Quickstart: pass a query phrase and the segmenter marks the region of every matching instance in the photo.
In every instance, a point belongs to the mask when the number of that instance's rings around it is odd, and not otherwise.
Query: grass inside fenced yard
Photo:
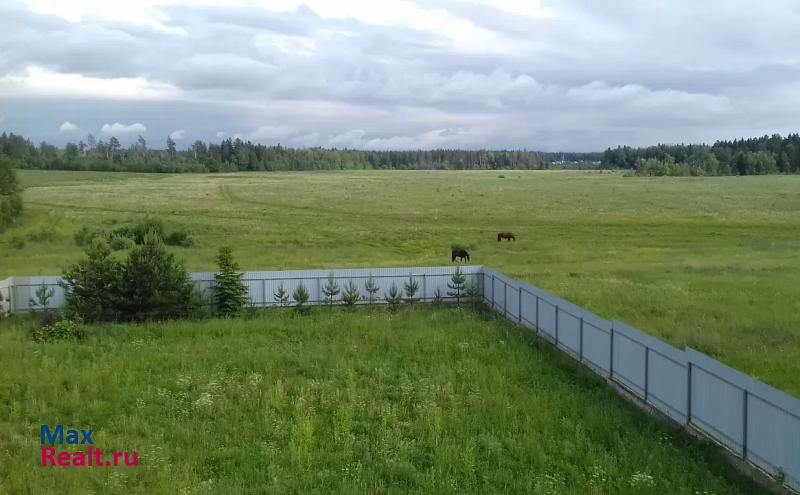
[[[192,271],[213,270],[215,250],[228,243],[244,269],[259,269],[450,265],[450,246],[457,243],[469,249],[473,263],[486,265],[556,293],[604,317],[621,319],[682,348],[686,344],[794,395],[800,393],[800,176],[676,178],[624,178],[619,174],[588,172],[542,172],[368,171],[333,173],[248,173],[209,175],[175,175],[38,171],[21,171],[26,212],[23,224],[0,235],[0,276],[57,274],[82,254],[71,238],[80,225],[107,229],[141,219],[148,213],[164,219],[169,229],[186,228],[195,236],[193,248],[173,248]],[[518,240],[496,242],[496,233],[511,230]]]
[[[341,493],[730,494],[759,494],[762,490],[733,471],[718,451],[642,412],[612,391],[605,383],[546,343],[495,315],[427,305],[392,313],[382,309],[316,308],[310,316],[296,318],[291,311],[265,310],[251,319],[192,321],[135,325],[102,325],[89,328],[88,341],[33,344],[25,334],[33,322],[19,317],[0,324],[0,362],[4,363],[0,388],[0,493]],[[93,428],[96,448],[140,452],[139,467],[40,468],[39,425],[58,423],[74,428]]]

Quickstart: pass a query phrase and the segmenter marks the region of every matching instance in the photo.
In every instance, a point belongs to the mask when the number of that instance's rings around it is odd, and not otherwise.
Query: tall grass
[[[716,451],[636,409],[586,370],[525,331],[491,315],[444,307],[416,306],[393,313],[374,309],[317,308],[308,316],[296,316],[289,310],[268,310],[249,320],[236,319],[92,327],[85,343],[33,344],[26,336],[28,321],[17,319],[0,324],[0,360],[4,367],[0,385],[0,493],[539,493],[546,494],[601,493],[754,494],[760,489],[733,472]],[[98,448],[139,451],[141,466],[126,468],[43,468],[39,466],[38,426],[58,424],[93,429]]]

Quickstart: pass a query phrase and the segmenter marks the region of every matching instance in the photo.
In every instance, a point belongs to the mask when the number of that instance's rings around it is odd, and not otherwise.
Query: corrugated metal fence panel
[[[743,420],[739,425],[740,435],[728,433],[736,429],[736,416],[730,417],[731,411],[720,411],[716,409],[706,411],[704,422],[712,424],[715,430],[727,429],[725,436],[732,436],[738,441],[748,460],[768,472],[775,474],[779,469],[784,472],[786,484],[800,491],[800,400],[721,363],[691,348],[686,348],[686,355],[692,366],[692,420],[695,421],[696,409],[694,388],[698,382],[694,379],[698,368],[715,377],[714,386],[728,392],[730,396],[729,404],[734,404],[739,397],[739,419]],[[705,430],[712,436],[729,446],[733,442],[727,441],[714,431]],[[744,415],[746,415],[747,429],[744,433]],[[744,407],[745,395],[747,408]]]
[[[581,352],[581,325],[579,317],[559,307],[558,316],[558,344],[574,356],[578,356]]]
[[[383,268],[351,269],[268,271],[243,272],[242,279],[248,289],[251,302],[257,306],[265,306],[276,305],[274,294],[282,282],[289,296],[302,283],[310,293],[310,304],[320,303],[324,297],[322,289],[327,281],[328,275],[332,274],[341,291],[337,297],[339,301],[346,285],[350,279],[356,284],[366,303],[366,292],[364,285],[371,275],[379,290],[376,296],[376,302],[384,302],[383,297],[388,294],[392,283],[396,285],[400,293],[404,297],[404,285],[412,275],[419,285],[417,297],[432,300],[438,289],[443,298],[450,299],[448,285],[455,270],[455,266],[437,267]],[[62,307],[64,303],[64,291],[59,285],[62,277],[54,276],[39,276],[35,277],[12,277],[1,282],[5,284],[3,302],[11,312],[26,312],[31,310],[29,302],[39,287],[43,283],[55,291],[49,305],[53,309]],[[196,286],[206,297],[210,296],[214,283],[215,272],[195,272],[188,274]],[[483,266],[478,265],[459,266],[468,282],[481,283]]]
[[[741,454],[743,450],[744,400],[744,391],[736,385],[725,380],[699,365],[693,363],[691,375],[691,422],[734,451]]]
[[[771,474],[777,473],[779,469],[784,472],[786,483],[796,490],[800,491],[800,418],[756,395],[751,395],[748,399],[747,459]]]
[[[677,421],[685,424],[687,412],[688,374],[688,359],[685,352],[622,322],[614,320],[614,329],[645,347],[647,368],[646,400],[657,408]]]
[[[556,306],[544,299],[540,298],[539,301],[539,327],[540,333],[544,335],[552,341],[556,342]]]
[[[606,326],[597,325],[595,321],[584,320],[583,339],[583,355],[585,362],[605,373],[610,371],[609,362],[610,364],[611,323],[608,321]]]
[[[36,291],[44,284],[53,294],[48,303],[49,308],[53,309],[62,307],[64,303],[64,291],[59,284],[61,277],[55,276],[35,276],[33,277],[10,277],[11,285],[9,288],[11,299],[10,311],[15,312],[27,312],[31,310],[30,300],[36,297]]]
[[[646,357],[646,346],[637,341],[636,336],[627,326],[620,326],[618,321],[612,322],[613,332],[613,374],[612,378],[625,386],[638,395],[643,398],[645,390],[646,369],[645,365]]]
[[[522,295],[521,293],[522,308],[521,306],[522,318],[522,323],[529,328],[535,328],[537,320],[537,309],[536,296],[528,289],[527,284],[520,284]]]

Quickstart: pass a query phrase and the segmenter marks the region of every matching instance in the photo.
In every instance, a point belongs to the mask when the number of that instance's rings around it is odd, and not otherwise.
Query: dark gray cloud
[[[80,0],[63,7],[54,2],[30,0],[0,6],[0,112],[3,128],[59,143],[76,137],[61,128],[67,121],[83,132],[120,131],[122,141],[136,137],[122,130],[138,123],[149,141],[161,144],[168,134],[181,130],[182,143],[224,135],[297,146],[344,146],[382,149],[451,146],[472,148],[501,147],[554,150],[595,150],[614,145],[702,141],[776,132],[794,132],[800,104],[800,60],[795,49],[800,8],[791,0],[765,0],[755,16],[748,1],[700,2],[525,0],[415,2],[407,0],[327,2],[315,0],[230,6],[160,0],[119,3]]]

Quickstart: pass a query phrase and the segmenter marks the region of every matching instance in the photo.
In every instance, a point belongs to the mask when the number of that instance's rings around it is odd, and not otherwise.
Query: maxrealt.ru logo
[[[63,425],[57,425],[52,429],[47,425],[41,425],[40,436],[42,446],[41,455],[42,466],[59,466],[64,467],[71,466],[88,467],[119,466],[121,461],[126,466],[138,466],[138,452],[125,452],[115,451],[106,453],[94,446],[93,435],[95,430],[73,429],[65,429]],[[63,446],[66,445],[87,445],[86,451],[59,451],[53,446],[58,445]],[[111,458],[103,458],[108,454]]]

